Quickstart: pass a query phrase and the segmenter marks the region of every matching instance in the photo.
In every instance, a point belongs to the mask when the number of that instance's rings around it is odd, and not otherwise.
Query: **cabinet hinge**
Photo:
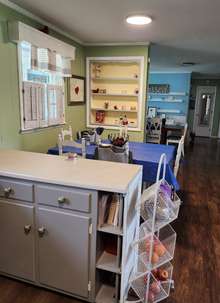
[[[93,229],[93,227],[92,222],[89,227],[89,233],[91,236]]]
[[[88,286],[88,290],[90,293],[91,289],[91,281],[89,281]]]

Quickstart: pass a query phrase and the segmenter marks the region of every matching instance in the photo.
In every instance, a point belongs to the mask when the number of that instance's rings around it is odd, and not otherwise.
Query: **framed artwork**
[[[83,103],[85,102],[85,77],[84,77],[73,75],[70,79],[69,77],[68,94],[68,105],[71,106]]]
[[[157,114],[157,108],[155,107],[148,107],[148,117],[151,118],[155,118]]]

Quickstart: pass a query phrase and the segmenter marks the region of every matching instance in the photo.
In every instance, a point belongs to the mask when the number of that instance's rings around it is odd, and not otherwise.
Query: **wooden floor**
[[[204,139],[197,139],[193,148],[188,148],[184,161],[181,166],[179,177],[182,191],[181,195],[184,202],[181,208],[179,219],[173,225],[177,232],[177,243],[174,262],[175,291],[171,293],[171,297],[163,302],[168,303],[220,303],[220,141]],[[80,301],[49,291],[41,289],[19,282],[13,280],[0,277],[0,303],[76,303]]]

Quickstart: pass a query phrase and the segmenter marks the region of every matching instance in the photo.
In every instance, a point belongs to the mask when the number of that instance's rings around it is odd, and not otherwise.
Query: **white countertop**
[[[106,191],[122,193],[126,193],[131,182],[142,170],[142,166],[130,164],[124,164],[111,162],[82,159],[69,160],[65,157],[29,152],[14,150],[8,150],[2,149],[0,152],[0,176],[3,176],[17,178],[28,180],[75,187]]]

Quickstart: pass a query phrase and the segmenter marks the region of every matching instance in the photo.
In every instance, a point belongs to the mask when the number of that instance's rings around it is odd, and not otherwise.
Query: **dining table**
[[[152,144],[148,143],[136,142],[129,142],[129,149],[132,153],[132,164],[142,165],[143,169],[143,182],[150,183],[154,183],[156,180],[158,166],[160,158],[163,153],[166,155],[167,164],[166,165],[166,173],[165,178],[168,183],[173,186],[177,192],[180,188],[179,184],[173,172],[173,167],[175,159],[176,153],[176,147],[172,145]],[[94,159],[95,151],[97,145],[93,144],[86,145],[86,159]],[[81,155],[81,149],[71,146],[63,146],[63,153],[67,153],[69,152],[76,153]],[[59,155],[59,149],[57,145],[53,147],[49,148],[47,153],[53,155]],[[105,143],[108,141],[102,141]]]

